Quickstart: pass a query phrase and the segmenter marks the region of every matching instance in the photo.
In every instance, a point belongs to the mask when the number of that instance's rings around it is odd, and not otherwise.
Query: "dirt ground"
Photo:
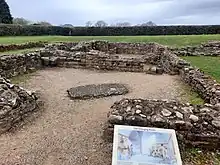
[[[110,106],[117,100],[125,97],[132,98],[146,98],[169,99],[179,99],[179,94],[178,90],[179,88],[178,77],[175,76],[163,75],[158,76],[154,75],[149,75],[142,73],[108,72],[99,72],[84,70],[61,68],[55,68],[38,71],[27,83],[22,85],[29,89],[40,91],[45,99],[45,108],[40,117],[30,123],[25,125],[20,129],[12,133],[4,134],[0,136],[0,164],[12,165],[100,165],[111,165],[111,145],[105,144],[101,137],[103,124],[106,120],[106,116]],[[75,86],[91,84],[98,84],[100,83],[122,83],[128,85],[130,92],[124,96],[117,96],[98,99],[79,101],[73,101],[68,98],[66,90]]]

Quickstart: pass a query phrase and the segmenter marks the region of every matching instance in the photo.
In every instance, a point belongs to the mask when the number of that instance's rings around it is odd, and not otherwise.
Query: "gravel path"
[[[157,76],[151,75],[147,75],[143,73],[135,73],[113,72],[101,73],[93,71],[62,68],[55,68],[38,71],[37,76],[33,76],[24,86],[29,89],[38,90],[42,92],[46,102],[45,109],[40,117],[31,123],[25,125],[20,129],[13,133],[3,134],[0,138],[0,165],[4,164],[9,165],[13,164],[26,165],[111,165],[111,145],[106,144],[101,140],[103,122],[105,122],[107,113],[110,107],[115,101],[124,97],[137,98],[157,98],[174,99],[178,98],[178,78],[174,76],[163,75]],[[66,90],[74,86],[92,84],[98,84],[100,83],[120,83],[127,84],[131,92],[123,96],[117,96],[99,99],[78,101],[73,101],[68,98]]]

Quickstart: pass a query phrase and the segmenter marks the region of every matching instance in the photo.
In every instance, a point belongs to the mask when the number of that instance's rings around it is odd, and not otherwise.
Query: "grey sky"
[[[47,21],[52,23],[56,25],[68,23],[75,25],[85,25],[85,21],[90,21],[105,20],[109,24],[120,22],[130,22],[133,24],[137,24],[145,22],[150,21],[150,20],[160,25],[167,24],[220,24],[220,0],[6,0],[10,7],[13,17],[23,17],[30,20],[37,21]]]

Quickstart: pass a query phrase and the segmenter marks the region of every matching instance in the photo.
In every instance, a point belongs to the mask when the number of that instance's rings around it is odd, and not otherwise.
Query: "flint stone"
[[[211,110],[208,108],[203,108],[199,110],[201,111],[199,112],[205,113],[209,113]]]
[[[158,67],[154,66],[150,68],[150,72],[155,73],[157,72],[157,68]]]
[[[141,114],[140,115],[141,117],[146,118],[148,116]]]
[[[113,123],[117,123],[120,124],[123,119],[123,117],[121,116],[114,115],[110,115],[108,119],[109,122],[113,124]]]
[[[181,109],[186,113],[193,113],[193,109],[195,109],[191,106],[189,107],[182,107]]]
[[[161,112],[163,116],[168,117],[173,113],[166,109],[163,109]]]
[[[194,115],[190,115],[189,119],[190,119],[194,122],[200,121],[199,120],[199,118],[198,117]]]
[[[212,123],[212,125],[219,129],[220,129],[220,120],[213,120]]]
[[[218,91],[215,91],[215,94],[218,96],[220,96],[220,90],[216,90]]]
[[[214,105],[214,108],[219,111],[220,111],[220,103],[218,103]]]
[[[137,110],[138,109],[142,109],[143,107],[140,105],[136,105]]]
[[[126,110],[127,112],[131,111],[131,106],[128,106]]]
[[[139,114],[143,111],[140,110],[136,110],[136,114]]]
[[[43,61],[43,65],[48,66],[50,61],[50,58],[48,57],[41,57],[42,61]]]
[[[181,119],[183,119],[183,114],[177,111],[175,112],[177,117]]]

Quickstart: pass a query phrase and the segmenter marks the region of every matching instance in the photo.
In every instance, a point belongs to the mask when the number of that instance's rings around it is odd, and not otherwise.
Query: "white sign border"
[[[173,138],[173,142],[175,147],[177,160],[177,165],[182,165],[181,157],[178,145],[178,142],[176,136],[175,130],[171,129],[166,129],[150,127],[131,126],[125,125],[114,125],[114,133],[113,146],[112,161],[112,165],[117,165],[117,156],[118,134],[119,129],[128,129],[132,130],[137,129],[146,129],[159,132],[170,133],[174,136],[172,136]]]

